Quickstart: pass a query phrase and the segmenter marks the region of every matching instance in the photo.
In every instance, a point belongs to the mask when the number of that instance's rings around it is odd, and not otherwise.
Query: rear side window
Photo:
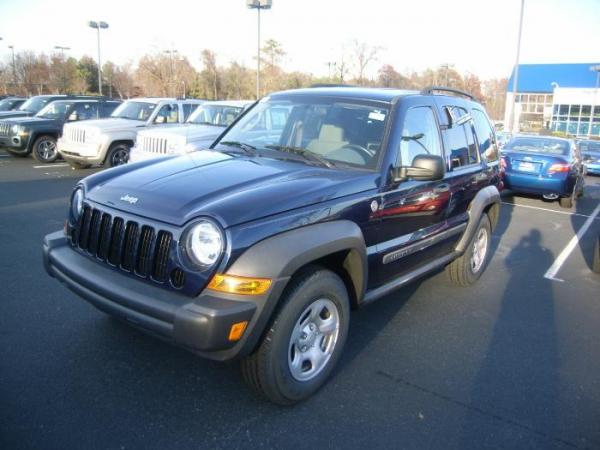
[[[472,111],[472,117],[474,122],[474,126],[479,146],[480,156],[483,161],[487,161],[489,162],[498,160],[498,154],[497,145],[495,141],[493,129],[486,115],[483,111],[474,108]]]
[[[398,165],[410,166],[417,155],[428,154],[441,156],[442,154],[439,132],[437,123],[432,109],[426,105],[409,109],[406,114],[403,125],[399,156],[400,160]]]
[[[466,110],[460,107],[453,106],[445,107],[452,119],[452,126],[445,132],[450,152],[450,160],[452,169],[471,165],[478,163],[478,153],[474,138],[473,121],[471,117]]]
[[[97,118],[98,108],[98,102],[91,102],[89,103],[76,103],[73,112],[77,112],[77,120],[89,120]]]
[[[109,101],[102,103],[100,109],[100,116],[103,117],[109,117],[112,113],[121,103],[119,102],[112,101]]]
[[[164,123],[178,123],[178,113],[179,113],[177,104],[164,104],[159,110],[153,122],[159,124]]]
[[[198,104],[185,103],[181,106],[183,106],[183,112],[184,116],[183,120],[186,121],[193,111],[200,105]]]

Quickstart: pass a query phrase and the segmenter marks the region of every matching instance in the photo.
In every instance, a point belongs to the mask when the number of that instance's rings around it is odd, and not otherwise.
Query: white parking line
[[[547,279],[563,282],[564,280],[555,277],[564,263],[575,248],[600,211],[600,204],[598,204],[591,215],[588,218],[576,234],[562,251],[551,266],[543,276]]]
[[[579,213],[575,213],[563,211],[559,211],[551,209],[545,208],[526,205],[517,204],[506,202],[501,202],[502,204],[511,206],[527,208],[544,211],[551,212],[559,214],[586,217],[592,217],[589,215]]]
[[[66,163],[61,163],[59,164],[49,164],[37,166],[33,166],[33,168],[38,169],[42,168],[49,169],[47,168],[61,167],[65,167],[69,165]]]

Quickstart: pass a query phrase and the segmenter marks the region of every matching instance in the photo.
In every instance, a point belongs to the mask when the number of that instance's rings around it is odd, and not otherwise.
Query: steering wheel
[[[347,144],[335,151],[343,151],[344,149],[348,149],[352,150],[358,154],[364,159],[365,163],[368,163],[374,155],[374,153],[366,148],[356,144]]]

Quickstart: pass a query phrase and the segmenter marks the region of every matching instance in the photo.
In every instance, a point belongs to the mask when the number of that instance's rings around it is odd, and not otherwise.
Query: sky
[[[351,55],[352,42],[356,40],[380,47],[377,61],[368,68],[368,75],[374,77],[382,64],[391,64],[400,72],[450,64],[460,71],[473,73],[483,78],[508,77],[515,63],[520,0],[367,0],[273,0],[273,9],[261,12],[261,34],[263,41],[270,38],[280,42],[286,54],[282,64],[286,70],[308,71],[318,76],[328,76],[328,62],[340,60],[343,54]],[[165,1],[111,0],[0,0],[0,58],[6,60],[10,55],[9,44],[17,49],[51,53],[56,45],[71,47],[67,54],[77,57],[84,55],[97,56],[96,31],[86,26],[89,20],[106,21],[110,29],[102,31],[101,41],[102,61],[109,59],[119,64],[137,60],[142,54],[173,49],[186,56],[194,66],[201,69],[200,52],[206,47],[216,52],[218,64],[225,65],[233,60],[255,66],[257,30],[257,12],[246,8],[244,0],[169,0]],[[525,9],[521,53],[521,63],[591,62],[600,60],[600,0],[525,0]]]

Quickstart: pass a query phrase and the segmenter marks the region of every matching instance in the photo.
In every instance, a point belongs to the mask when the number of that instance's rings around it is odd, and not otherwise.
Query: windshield
[[[229,126],[242,111],[242,108],[222,105],[204,105],[197,108],[190,116],[187,121],[188,123],[212,125],[224,127]]]
[[[47,104],[53,99],[49,97],[32,97],[20,106],[19,110],[24,111],[35,113],[39,111]]]
[[[252,109],[224,135],[217,146],[218,150],[227,148],[227,142],[241,144],[255,148],[257,152],[270,151],[268,156],[290,158],[293,153],[296,160],[301,157],[306,160],[345,164],[356,167],[374,169],[377,165],[389,109],[385,106],[339,99],[330,99],[308,96],[294,96],[284,100],[263,100]]]
[[[531,138],[520,137],[518,138],[513,138],[504,148],[505,151],[514,151],[546,154],[555,155],[561,155],[565,156],[569,154],[569,143],[565,141],[553,139]]]
[[[156,104],[152,103],[135,101],[128,101],[118,106],[111,115],[111,117],[116,118],[120,118],[134,120],[146,121],[151,115],[153,111],[156,107]]]
[[[47,105],[41,110],[36,114],[36,117],[51,119],[59,119],[64,120],[68,112],[71,108],[74,102],[56,102],[56,101]]]
[[[17,100],[11,99],[5,99],[0,101],[0,111],[7,111],[12,110]]]
[[[584,153],[590,153],[595,154],[600,153],[600,141],[581,141],[580,143],[579,141],[579,146],[580,150]]]

